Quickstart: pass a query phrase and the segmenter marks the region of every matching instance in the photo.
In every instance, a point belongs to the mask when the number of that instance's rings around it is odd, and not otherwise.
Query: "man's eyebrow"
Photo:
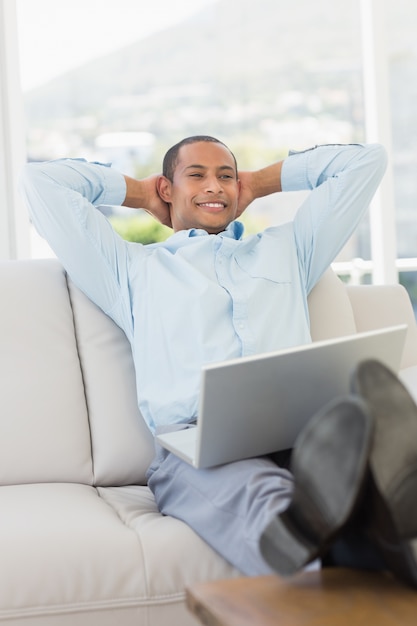
[[[193,164],[191,165],[184,167],[184,171],[190,169],[209,169],[205,166],[200,164]],[[227,165],[223,165],[218,167],[219,170],[230,170],[234,172],[235,172],[235,168],[232,166]]]
[[[184,168],[185,170],[190,169],[208,169],[205,166],[197,164],[194,164],[187,166]]]
[[[235,172],[235,168],[233,166],[225,165],[224,165],[219,168],[219,169],[224,170],[230,170],[234,172]]]

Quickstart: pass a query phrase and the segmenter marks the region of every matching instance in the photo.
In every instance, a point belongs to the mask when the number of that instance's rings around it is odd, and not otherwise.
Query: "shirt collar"
[[[242,223],[238,221],[234,221],[229,224],[226,229],[218,234],[218,236],[223,237],[228,237],[236,240],[240,240],[242,238],[244,227]],[[191,237],[202,236],[206,236],[209,234],[203,229],[197,229],[193,228],[185,232],[187,237]]]

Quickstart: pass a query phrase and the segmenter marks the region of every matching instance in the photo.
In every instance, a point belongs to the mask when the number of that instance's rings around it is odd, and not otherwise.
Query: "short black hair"
[[[177,143],[170,148],[165,155],[163,161],[163,175],[172,182],[173,180],[174,173],[178,160],[178,153],[182,146],[200,142],[208,142],[217,143],[224,146],[230,153],[233,158],[237,175],[238,168],[237,167],[237,162],[234,154],[226,144],[219,140],[211,136],[205,135],[194,135],[186,138]]]

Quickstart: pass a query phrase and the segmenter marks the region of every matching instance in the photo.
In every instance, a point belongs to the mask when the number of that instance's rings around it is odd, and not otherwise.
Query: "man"
[[[380,145],[321,146],[295,154],[262,170],[238,173],[235,158],[225,145],[212,137],[200,136],[188,138],[171,148],[164,159],[163,174],[136,181],[105,166],[74,159],[28,165],[23,176],[23,187],[35,226],[47,240],[76,284],[122,328],[131,343],[136,372],[139,408],[152,432],[192,427],[197,418],[199,374],[202,364],[311,342],[307,301],[308,294],[359,223],[384,173],[386,156]],[[417,462],[417,416],[415,406],[397,379],[377,363],[366,363],[356,372],[351,395],[329,406],[312,419],[298,441],[289,471],[266,456],[199,471],[159,448],[147,478],[161,512],[181,518],[244,574],[255,575],[276,571],[288,575],[318,558],[338,560],[341,547],[357,562],[358,529],[367,531],[391,569],[413,584],[417,584],[416,556],[411,542],[417,535],[417,517],[413,509]],[[292,222],[242,240],[243,226],[236,220],[254,199],[276,192],[311,189]],[[143,208],[160,221],[173,227],[174,233],[165,243],[146,246],[124,242],[95,207],[107,204]]]

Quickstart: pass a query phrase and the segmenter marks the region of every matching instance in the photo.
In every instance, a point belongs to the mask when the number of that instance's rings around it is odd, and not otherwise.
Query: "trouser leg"
[[[260,536],[270,520],[288,506],[292,492],[292,476],[288,470],[280,468],[270,459],[266,457],[244,460],[208,469],[196,469],[158,446],[156,456],[148,471],[148,484],[154,495],[159,509],[162,513],[183,520],[214,549],[245,575],[260,575],[273,572],[261,556],[259,549]]]
[[[277,465],[277,461],[287,463],[280,455],[250,459],[199,471],[157,445],[155,458],[147,473],[148,483],[155,496],[158,507],[161,513],[180,519],[186,523],[214,549],[245,575],[264,575],[272,571],[263,558],[259,547],[261,537],[268,524],[289,506],[294,490],[293,476],[288,470]],[[363,522],[357,513],[342,531],[328,554],[324,555],[324,564],[376,569],[384,568],[383,563],[362,532]],[[317,562],[310,565],[316,568]]]

